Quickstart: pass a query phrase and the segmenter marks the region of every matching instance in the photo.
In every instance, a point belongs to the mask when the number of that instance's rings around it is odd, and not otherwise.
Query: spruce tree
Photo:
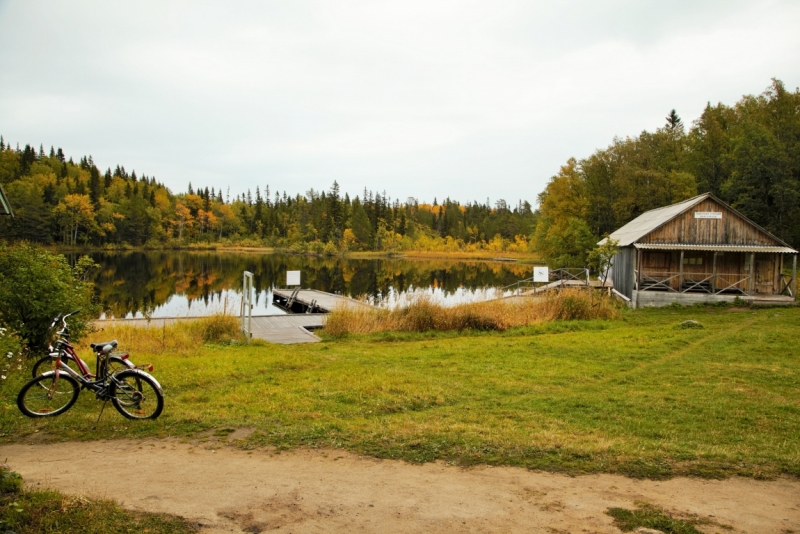
[[[682,119],[678,115],[675,109],[672,109],[666,118],[667,123],[666,126],[669,130],[682,129],[683,125]]]
[[[96,166],[92,166],[90,170],[90,197],[91,201],[95,208],[99,207],[100,199],[102,194],[100,176],[99,171]]]

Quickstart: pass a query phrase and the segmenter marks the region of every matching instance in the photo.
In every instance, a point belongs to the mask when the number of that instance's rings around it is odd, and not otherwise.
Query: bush
[[[48,329],[53,318],[60,313],[81,309],[82,313],[70,319],[70,329],[73,339],[79,339],[87,331],[87,323],[97,315],[97,308],[92,302],[92,284],[83,279],[84,272],[95,264],[87,257],[82,257],[73,269],[63,255],[52,253],[32,244],[21,243],[13,245],[0,244],[0,323],[13,331],[30,351],[39,351],[47,346],[49,334]]]

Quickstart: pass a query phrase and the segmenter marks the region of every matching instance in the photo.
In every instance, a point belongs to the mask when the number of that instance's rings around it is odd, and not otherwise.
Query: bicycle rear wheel
[[[160,387],[154,379],[145,373],[137,370],[128,370],[117,373],[111,377],[111,387],[110,392],[114,406],[125,417],[131,419],[156,419],[163,410],[164,400]]]
[[[34,365],[32,369],[32,378],[35,378],[47,372],[54,370],[57,358],[54,356],[46,355],[39,359]],[[61,358],[62,364],[70,367],[78,373],[80,374],[80,370],[77,364],[72,357],[65,355]]]
[[[68,410],[76,401],[80,392],[80,387],[77,381],[66,373],[62,371],[57,378],[53,370],[37,377],[25,384],[19,394],[17,400],[18,407],[24,415],[35,418],[53,416],[58,415]]]

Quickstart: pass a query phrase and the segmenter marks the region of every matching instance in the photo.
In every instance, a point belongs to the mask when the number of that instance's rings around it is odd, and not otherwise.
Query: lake
[[[337,293],[366,300],[378,306],[393,307],[416,295],[425,294],[447,305],[493,298],[497,294],[496,289],[530,276],[533,267],[510,262],[470,261],[439,259],[424,260],[400,258],[362,259],[240,252],[145,251],[147,252],[95,253],[89,254],[100,267],[91,272],[97,298],[104,310],[104,317],[172,317],[199,316],[222,312],[239,314],[243,273],[246,269],[254,274],[255,302],[253,315],[284,313],[272,305],[272,288],[286,287],[286,270],[301,270],[302,287]]]

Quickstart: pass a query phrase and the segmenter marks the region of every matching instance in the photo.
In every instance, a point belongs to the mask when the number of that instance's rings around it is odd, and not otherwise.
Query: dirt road
[[[479,532],[618,533],[606,511],[609,507],[633,508],[636,501],[647,501],[679,514],[694,514],[712,522],[702,527],[703,532],[768,533],[800,532],[800,480],[758,481],[738,478],[721,481],[679,478],[667,481],[639,481],[611,475],[571,477],[519,469],[482,467],[467,469],[440,464],[412,465],[398,461],[383,461],[338,451],[300,451],[277,454],[266,451],[244,451],[216,442],[182,443],[175,440],[115,441],[0,445],[0,459],[8,458],[9,467],[21,473],[29,486],[54,488],[67,493],[116,499],[127,508],[183,515],[202,525],[201,533],[244,532]]]

